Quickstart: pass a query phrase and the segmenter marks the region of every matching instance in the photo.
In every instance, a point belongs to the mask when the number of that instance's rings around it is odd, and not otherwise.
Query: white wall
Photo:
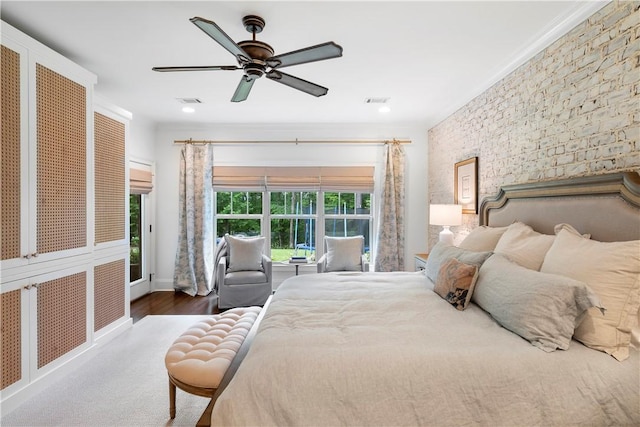
[[[178,230],[178,194],[180,145],[174,144],[173,140],[254,140],[271,141],[278,140],[291,141],[295,140],[376,139],[410,139],[413,143],[404,145],[407,160],[406,167],[406,236],[405,269],[413,270],[413,253],[426,252],[427,244],[427,152],[426,129],[418,126],[397,126],[369,124],[337,125],[300,125],[252,124],[248,125],[218,125],[202,128],[162,125],[158,127],[155,137],[156,172],[154,193],[157,201],[156,222],[156,265],[154,290],[172,289],[172,285]],[[383,145],[377,144],[257,144],[216,145],[214,149],[214,165],[343,165],[374,164],[379,170],[383,157]]]
[[[154,123],[138,116],[133,116],[130,126],[130,137],[129,154],[131,158],[140,160],[153,161],[155,157],[155,147],[156,131]]]
[[[130,133],[129,158],[138,162],[151,165],[152,170],[154,170],[155,156],[155,148],[156,132],[155,123],[138,116],[134,116],[130,126]],[[155,233],[147,233],[145,226],[147,242],[149,248],[147,254],[149,258],[146,262],[146,270],[143,279],[135,282],[130,288],[130,299],[134,300],[148,293],[153,290],[152,284],[147,279],[147,271],[153,273],[155,270],[155,252],[156,254]],[[145,212],[146,216],[144,220],[146,224],[149,224],[155,227],[156,197],[156,192],[152,191],[145,199],[146,207]]]

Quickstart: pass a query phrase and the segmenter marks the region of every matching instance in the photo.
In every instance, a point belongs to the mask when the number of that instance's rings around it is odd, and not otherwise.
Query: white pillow
[[[606,310],[604,316],[598,310],[590,309],[582,322],[573,336],[587,346],[607,353],[619,360],[625,360],[629,356],[630,331],[637,325],[640,302],[640,240],[621,242],[602,242],[586,239],[566,230],[561,230],[556,237],[544,260],[541,271],[549,273],[559,274],[586,282],[599,297]]]
[[[511,224],[500,238],[494,250],[494,253],[501,254],[516,263],[527,268],[538,271],[543,263],[546,254],[555,239],[555,236],[542,234],[535,231],[529,226],[521,222],[516,222]]]
[[[238,237],[225,234],[225,239],[228,246],[229,265],[227,270],[228,272],[245,271],[263,271],[262,260],[264,249],[265,238],[260,236],[258,237]]]
[[[572,226],[569,224],[565,223],[561,223],[554,226],[554,233],[557,235],[562,229],[566,230],[578,236],[582,236],[588,239],[592,236],[589,234],[582,234]]]
[[[527,340],[533,345],[549,353],[557,349],[568,350],[575,329],[589,308],[602,306],[596,295],[584,282],[559,275],[543,273],[520,266],[497,254],[488,259],[481,267],[472,300],[491,315],[498,323]]]
[[[364,236],[355,236],[353,237],[325,237],[325,243],[327,251],[327,256],[326,271],[362,271],[362,263],[361,259],[364,246]]]
[[[493,251],[501,237],[508,227],[497,227],[479,226],[470,232],[459,245],[460,248],[468,250],[480,252],[481,251]]]

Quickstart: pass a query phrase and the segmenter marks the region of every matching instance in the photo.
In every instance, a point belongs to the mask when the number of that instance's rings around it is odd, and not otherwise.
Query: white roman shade
[[[151,166],[135,162],[130,162],[129,176],[130,190],[130,194],[147,194],[151,192],[153,188]]]
[[[373,192],[374,186],[374,166],[308,167],[254,167],[232,166],[213,166],[213,186],[215,191],[283,191],[336,191]]]

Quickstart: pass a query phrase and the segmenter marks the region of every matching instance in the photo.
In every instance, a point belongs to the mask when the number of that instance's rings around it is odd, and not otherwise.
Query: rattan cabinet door
[[[25,49],[3,39],[0,62],[1,70],[0,98],[1,104],[1,170],[0,201],[2,232],[0,236],[0,264],[3,269],[28,263],[31,252],[28,242],[28,188],[26,179],[28,160],[28,135],[27,122],[28,106],[26,102],[27,89],[26,74],[28,60]]]
[[[59,61],[30,50],[20,43],[14,43],[10,37],[3,37],[1,57],[2,77],[1,93],[2,123],[2,185],[1,204],[2,224],[0,265],[5,273],[12,268],[90,252],[93,238],[93,220],[89,228],[89,218],[93,213],[93,206],[89,207],[90,185],[92,176],[93,122],[91,98],[95,76],[63,61]]]
[[[0,293],[0,314],[2,325],[0,329],[0,364],[2,375],[0,381],[0,390],[2,394],[20,389],[28,382],[29,356],[29,344],[28,340],[29,334],[29,321],[28,316],[24,316],[28,311],[29,289],[29,278],[3,284]]]
[[[94,144],[95,220],[95,247],[116,243],[129,244],[125,239],[127,218],[126,203],[127,194],[126,169],[126,139],[128,122],[106,111],[94,111]]]
[[[38,256],[58,252],[88,248],[87,223],[87,154],[88,146],[87,121],[87,90],[85,86],[42,64],[36,62],[36,147],[36,246]]]

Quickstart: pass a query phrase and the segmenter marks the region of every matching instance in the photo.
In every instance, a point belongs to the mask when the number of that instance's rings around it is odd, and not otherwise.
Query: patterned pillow
[[[449,259],[454,258],[464,263],[478,266],[478,269],[486,259],[492,255],[492,252],[478,252],[467,250],[457,247],[448,245],[442,242],[438,242],[431,250],[428,257],[424,273],[433,283],[435,283],[440,270],[441,265]]]
[[[471,299],[477,278],[478,268],[476,265],[469,265],[461,262],[454,258],[445,262],[441,265],[435,285],[434,291],[458,310],[464,310],[468,305]]]

